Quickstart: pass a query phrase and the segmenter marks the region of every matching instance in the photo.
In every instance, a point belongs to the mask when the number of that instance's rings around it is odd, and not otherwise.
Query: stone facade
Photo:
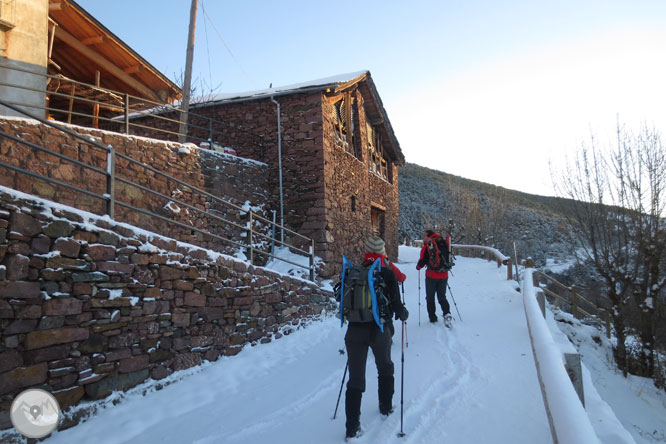
[[[74,212],[56,204],[19,197],[0,192],[0,428],[9,428],[8,412],[12,399],[28,387],[42,387],[53,393],[64,409],[84,399],[101,399],[113,391],[127,389],[150,378],[161,379],[173,372],[200,364],[204,360],[215,360],[221,355],[235,355],[245,345],[269,342],[334,309],[331,294],[308,282],[274,273],[268,270],[145,232],[138,232],[88,213]]]
[[[385,130],[385,134],[392,133],[386,116],[367,73],[355,84],[341,87],[311,88],[280,94],[272,99],[267,95],[197,105],[191,110],[200,120],[188,134],[197,139],[210,138],[204,116],[225,124],[224,130],[214,134],[213,142],[232,147],[242,156],[266,162],[269,166],[270,181],[274,195],[279,196],[278,118],[276,100],[280,106],[284,219],[287,227],[314,240],[316,255],[322,258],[326,264],[320,275],[328,277],[340,272],[341,255],[356,259],[362,257],[364,241],[374,231],[386,240],[387,253],[392,260],[398,260],[398,166],[405,162],[397,142],[385,137],[385,143],[392,145],[392,155],[385,155],[387,170],[385,176],[372,172],[368,127],[372,124]],[[354,107],[354,134],[357,152],[353,155],[339,143],[339,137],[334,128],[334,101],[346,93]],[[168,129],[168,121],[154,119],[143,119],[142,124]],[[243,135],[253,133],[262,140],[256,143]],[[367,109],[375,109],[374,116],[367,115]]]

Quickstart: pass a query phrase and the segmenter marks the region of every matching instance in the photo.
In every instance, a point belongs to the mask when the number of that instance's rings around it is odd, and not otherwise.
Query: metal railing
[[[11,105],[32,109],[42,112],[28,113],[32,118],[38,114],[71,124],[109,130],[125,134],[147,135],[167,140],[179,140],[180,115],[185,111],[171,105],[77,81],[61,76],[52,75],[24,68],[0,64],[0,70],[5,70],[42,77],[46,79],[46,88],[42,89],[0,80],[0,87],[12,88],[35,93],[45,94],[46,100],[43,106],[17,101],[6,101]],[[263,136],[204,115],[188,112],[188,121],[186,128],[187,141],[202,142],[208,143],[211,148],[215,145],[247,144],[260,152],[259,157],[263,158],[265,143]]]
[[[256,254],[279,260],[309,270],[309,280],[315,280],[314,241],[255,213],[218,197],[206,191],[163,172],[153,167],[114,150],[113,146],[104,146],[56,123],[40,118],[36,118],[13,104],[0,100],[0,105],[36,119],[43,124],[61,131],[106,153],[106,169],[102,169],[22,139],[0,130],[0,136],[38,151],[43,152],[103,176],[106,182],[106,193],[102,195],[53,178],[0,161],[2,167],[103,201],[106,207],[105,214],[115,220],[115,207],[117,206],[205,235],[224,243],[248,249],[250,253],[250,262],[253,263]],[[217,223],[234,227],[239,230],[249,232],[249,242],[245,243],[232,240],[203,229],[174,220],[116,199],[116,181],[182,206]],[[182,200],[164,194],[139,184],[116,174],[116,159],[121,159],[174,182],[209,200],[227,207],[239,213],[248,215],[250,226],[244,226],[202,209]],[[309,256],[309,265],[305,266],[256,248],[253,243],[257,237],[288,248],[298,254],[303,254]],[[255,221],[271,226],[282,233],[286,232],[293,237],[302,240],[301,244],[309,244],[308,251],[265,234],[253,228]]]

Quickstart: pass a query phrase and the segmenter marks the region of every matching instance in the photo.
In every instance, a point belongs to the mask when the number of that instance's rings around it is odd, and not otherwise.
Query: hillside
[[[515,241],[518,258],[533,257],[538,265],[546,265],[546,258],[556,261],[565,261],[572,256],[572,251],[566,239],[566,225],[562,215],[567,203],[565,199],[541,196],[510,190],[493,185],[456,176],[414,164],[408,163],[399,170],[399,207],[400,211],[399,230],[401,239],[420,239],[425,229],[431,227],[443,232],[450,232],[455,243],[481,244],[496,247],[506,254],[514,255],[513,245]]]

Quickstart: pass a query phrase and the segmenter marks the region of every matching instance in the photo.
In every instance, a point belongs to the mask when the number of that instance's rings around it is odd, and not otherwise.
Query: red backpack
[[[429,237],[424,241],[428,252],[428,269],[438,272],[445,272],[451,269],[449,262],[449,254],[448,247],[445,240],[440,236],[432,236],[434,237]]]

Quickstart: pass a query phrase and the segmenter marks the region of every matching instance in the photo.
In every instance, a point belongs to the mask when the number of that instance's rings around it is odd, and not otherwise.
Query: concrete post
[[[544,291],[538,290],[536,294],[537,300],[543,316],[545,320],[546,315],[545,308],[545,296],[543,292]]]
[[[564,353],[565,363],[565,367],[575,389],[584,408],[585,406],[581,362],[580,358],[580,354],[576,353]]]

